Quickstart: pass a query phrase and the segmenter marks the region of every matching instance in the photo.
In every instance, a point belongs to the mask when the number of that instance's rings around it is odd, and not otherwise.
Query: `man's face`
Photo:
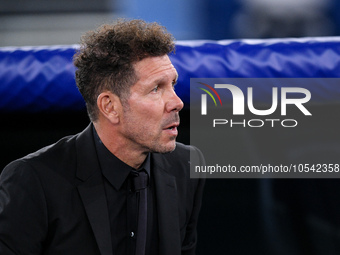
[[[160,57],[148,57],[134,64],[135,70],[138,80],[131,88],[129,97],[124,105],[124,110],[120,120],[121,122],[121,132],[128,145],[133,149],[140,150],[144,152],[155,152],[164,153],[173,151],[176,145],[175,140],[178,133],[177,128],[179,124],[179,112],[183,107],[183,103],[174,90],[174,86],[177,80],[178,75],[168,56],[167,55]]]

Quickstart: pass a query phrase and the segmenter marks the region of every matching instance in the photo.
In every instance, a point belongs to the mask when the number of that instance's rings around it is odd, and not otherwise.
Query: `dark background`
[[[199,239],[197,254],[304,254],[340,254],[340,234],[339,180],[301,179],[207,179],[198,229]],[[0,163],[1,169],[11,161],[57,141],[64,136],[74,134],[83,130],[89,123],[86,111],[51,114],[1,114],[2,123],[0,132],[2,148]],[[315,121],[315,125],[308,130],[302,131],[297,129],[296,136],[301,138],[299,144],[309,146],[314,143],[318,144],[319,140],[313,140],[313,133],[324,132],[325,127],[329,128],[329,132],[323,135],[325,142],[338,139],[338,122],[334,118],[339,107],[334,105],[314,106],[308,110],[321,117],[321,113],[326,111],[334,120],[329,119],[328,124],[324,125],[322,121]],[[274,143],[266,138],[267,131],[253,133],[250,128],[245,134],[253,139],[254,147],[258,155],[266,156],[270,151],[272,146],[277,146],[289,151],[296,148],[283,136]],[[186,109],[181,112],[181,123],[178,140],[185,143],[189,144],[189,111]],[[338,159],[338,146],[329,146],[327,150],[319,149],[319,156],[331,160]],[[244,164],[252,162],[251,155],[244,154]],[[233,137],[229,140],[231,144],[238,142],[242,137]],[[303,139],[304,135],[310,139]],[[269,146],[262,146],[265,142]]]

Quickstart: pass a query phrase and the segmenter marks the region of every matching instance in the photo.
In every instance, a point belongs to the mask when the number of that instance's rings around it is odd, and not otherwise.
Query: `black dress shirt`
[[[110,223],[111,235],[113,250],[113,255],[134,255],[137,235],[138,203],[138,193],[131,191],[131,173],[134,169],[120,160],[106,148],[93,127],[96,148],[100,165],[104,179],[104,185],[107,199]],[[154,179],[152,175],[151,167],[150,153],[139,170],[143,169],[149,174],[148,199],[148,205],[147,226],[146,255],[154,255],[158,254],[158,228],[155,191]]]

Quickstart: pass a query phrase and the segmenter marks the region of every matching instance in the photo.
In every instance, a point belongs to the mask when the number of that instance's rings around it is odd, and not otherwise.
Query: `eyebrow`
[[[167,80],[167,76],[164,76],[154,81],[154,83],[161,83]],[[176,75],[176,77],[172,80],[172,84],[175,85],[177,84],[178,79],[178,75]]]

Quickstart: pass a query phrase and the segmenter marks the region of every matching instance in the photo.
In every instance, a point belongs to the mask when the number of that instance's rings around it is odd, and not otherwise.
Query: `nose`
[[[183,108],[184,104],[182,100],[177,96],[176,92],[172,89],[170,93],[169,91],[170,95],[168,101],[166,105],[166,110],[169,112],[173,111],[178,112]]]

